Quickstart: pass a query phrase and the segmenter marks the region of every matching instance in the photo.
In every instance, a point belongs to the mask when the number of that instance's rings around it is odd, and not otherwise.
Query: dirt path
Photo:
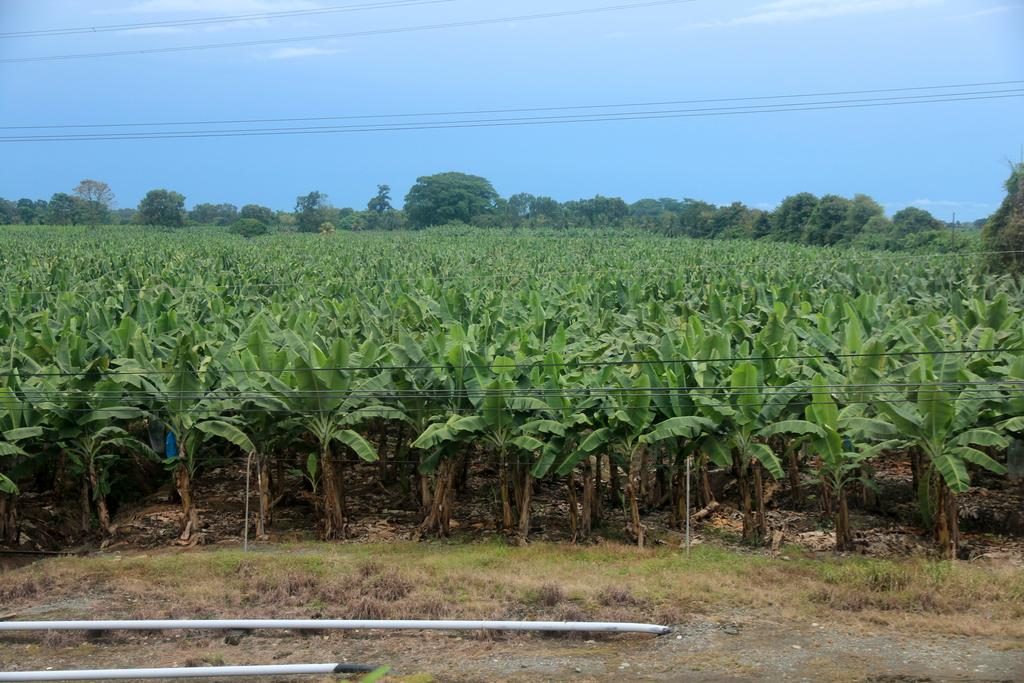
[[[326,635],[252,634],[241,638],[197,633],[148,635],[108,634],[90,640],[78,635],[10,636],[0,641],[0,667],[4,670],[46,668],[93,668],[347,661],[391,666],[394,675],[387,680],[427,681],[564,680],[612,682],[629,680],[674,681],[788,680],[798,681],[1024,681],[1024,645],[990,638],[918,637],[881,627],[874,633],[812,623],[798,623],[774,620],[770,614],[746,612],[697,619],[678,627],[672,635],[662,637],[626,636],[603,640],[575,640],[537,636],[483,636],[479,634],[404,633],[400,634],[358,632]]]

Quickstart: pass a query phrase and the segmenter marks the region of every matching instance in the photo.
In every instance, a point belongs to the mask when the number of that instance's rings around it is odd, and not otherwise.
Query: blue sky
[[[1024,2],[1017,0],[696,0],[686,3],[571,17],[278,45],[48,62],[0,63],[0,125],[106,123],[379,114],[719,98],[1000,81],[1024,79]],[[121,206],[133,207],[148,189],[166,187],[184,193],[189,202],[257,203],[290,210],[297,195],[320,189],[337,205],[363,207],[379,183],[388,183],[400,199],[419,175],[455,169],[488,177],[503,196],[522,190],[563,200],[605,194],[632,201],[647,196],[688,197],[769,208],[793,192],[870,194],[892,211],[913,203],[947,219],[954,210],[964,220],[985,216],[999,204],[1008,161],[1017,159],[1024,136],[1024,98],[853,109],[537,126],[269,137],[0,144],[0,197],[48,197],[90,176],[110,183]],[[436,4],[120,33],[0,39],[0,60],[20,57],[241,41],[430,24],[621,4],[630,0],[452,0]],[[0,2],[0,32],[157,21],[359,4],[361,0],[25,0]]]

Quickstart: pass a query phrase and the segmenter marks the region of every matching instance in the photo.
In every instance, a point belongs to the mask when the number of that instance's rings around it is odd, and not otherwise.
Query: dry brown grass
[[[539,543],[520,548],[493,543],[463,545],[398,543],[383,545],[303,545],[266,548],[246,554],[233,550],[197,550],[117,557],[64,558],[49,560],[6,574],[0,588],[1,601],[9,610],[52,603],[54,618],[172,618],[249,617],[537,619],[684,622],[693,614],[742,609],[767,610],[789,617],[826,619],[877,627],[879,622],[930,632],[1004,636],[1011,642],[1024,637],[1024,571],[1008,567],[949,564],[919,560],[884,561],[859,558],[782,560],[706,546],[696,547],[689,558],[671,549],[642,550],[611,544],[583,548]],[[61,597],[94,595],[92,609],[61,607]]]

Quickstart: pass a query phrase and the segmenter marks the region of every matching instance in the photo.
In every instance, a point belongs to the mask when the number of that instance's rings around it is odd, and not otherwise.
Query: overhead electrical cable
[[[30,30],[0,33],[0,39],[75,35],[130,31],[142,31],[150,29],[186,27],[215,24],[257,21],[379,9],[403,8],[424,5],[433,5],[454,2],[458,0],[392,0],[385,2],[378,2],[304,9],[199,18],[90,26]]]
[[[648,101],[557,106],[528,107],[383,114],[348,114],[293,117],[177,121],[62,124],[0,125],[0,130],[149,127],[215,125],[224,125],[342,120],[361,120],[403,118],[414,118],[540,112],[663,106],[791,99],[804,99],[814,97],[837,97],[841,96],[956,89],[1019,85],[1024,85],[1024,79],[1018,80],[967,83],[924,86],[916,86],[820,92],[677,100]],[[944,93],[933,93],[938,97]]]
[[[980,95],[965,93],[927,99],[898,98],[901,101],[850,100],[794,105],[767,105],[776,108],[738,107],[707,110],[681,110],[658,112],[642,112],[638,111],[596,115],[580,115],[560,117],[537,117],[387,124],[368,126],[347,126],[211,131],[174,131],[152,132],[8,136],[0,138],[0,142],[59,142],[251,137],[258,136],[388,132],[543,125],[728,116],[805,111],[814,111],[1001,99],[1024,97],[1024,90],[1009,91],[989,91],[994,94]]]
[[[62,61],[83,59],[158,54],[178,53],[203,50],[266,46],[296,43],[346,39],[381,35],[407,33],[491,25],[586,15],[692,3],[698,0],[653,0],[646,2],[630,3],[578,9],[482,19],[354,31],[338,33],[203,44],[83,53],[6,58],[0,59],[0,64]]]

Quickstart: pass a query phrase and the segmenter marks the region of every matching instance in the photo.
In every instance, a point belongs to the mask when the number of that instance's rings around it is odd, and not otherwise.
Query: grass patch
[[[998,633],[1012,642],[1024,637],[1024,572],[1012,568],[926,561],[853,558],[784,560],[707,545],[696,546],[689,556],[669,548],[643,549],[615,544],[580,547],[541,543],[520,547],[491,543],[289,544],[243,554],[240,550],[200,549],[112,557],[54,558],[5,574],[0,594],[11,609],[52,604],[58,617],[62,597],[96,595],[95,605],[84,614],[59,613],[66,618],[158,618],[251,617],[537,619],[684,622],[694,614],[739,609],[782,611],[790,616],[859,620],[904,618],[934,633]]]

